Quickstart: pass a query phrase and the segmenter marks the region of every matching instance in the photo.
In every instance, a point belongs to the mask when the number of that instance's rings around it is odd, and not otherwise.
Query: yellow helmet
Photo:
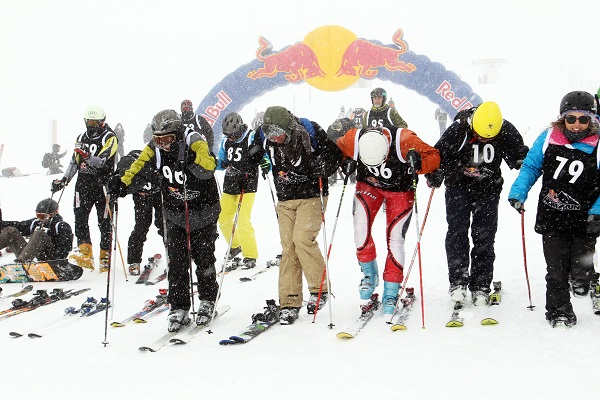
[[[472,128],[478,135],[484,138],[492,138],[499,134],[503,122],[503,118],[498,104],[490,101],[491,102],[485,102],[478,106],[472,117]]]

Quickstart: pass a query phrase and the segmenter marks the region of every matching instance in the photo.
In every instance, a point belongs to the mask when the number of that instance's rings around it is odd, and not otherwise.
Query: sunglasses
[[[176,135],[174,134],[168,134],[164,135],[153,135],[153,139],[156,146],[164,150],[168,149],[172,143],[176,141]]]
[[[588,124],[590,121],[590,117],[588,116],[581,116],[577,117],[573,115],[569,115],[565,116],[565,121],[570,124],[574,124],[577,121],[581,122],[579,123],[582,124]]]

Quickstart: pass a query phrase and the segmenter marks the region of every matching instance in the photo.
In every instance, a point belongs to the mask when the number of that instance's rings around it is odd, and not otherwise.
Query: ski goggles
[[[262,128],[266,138],[269,140],[280,144],[285,142],[289,134],[284,129],[277,125],[273,124],[265,124]]]
[[[100,127],[103,125],[103,121],[101,120],[86,119],[85,121],[86,127]]]
[[[578,116],[570,115],[566,115],[565,117],[565,121],[570,124],[573,124],[577,122],[575,121],[579,121],[580,124],[588,124],[590,121],[590,117],[585,115],[577,117]]]
[[[153,135],[153,139],[156,146],[164,150],[168,150],[171,144],[176,141],[176,136],[173,132],[173,134],[159,135]]]
[[[36,212],[36,218],[41,221],[44,221],[51,218],[54,215],[50,214]]]

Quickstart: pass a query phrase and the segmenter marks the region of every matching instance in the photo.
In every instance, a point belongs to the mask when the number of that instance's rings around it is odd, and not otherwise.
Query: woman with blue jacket
[[[544,256],[547,264],[546,285],[546,318],[554,328],[558,325],[573,326],[577,321],[570,300],[569,287],[577,297],[586,296],[591,286],[595,287],[598,283],[598,276],[594,269],[593,258],[597,238],[600,233],[600,179],[598,146],[599,138],[598,134],[599,126],[596,117],[597,105],[593,96],[585,91],[574,91],[564,96],[560,103],[560,117],[539,135],[524,161],[518,177],[512,186],[509,195],[509,204],[522,214],[529,190],[543,173],[541,190],[539,196],[535,231],[542,235]]]

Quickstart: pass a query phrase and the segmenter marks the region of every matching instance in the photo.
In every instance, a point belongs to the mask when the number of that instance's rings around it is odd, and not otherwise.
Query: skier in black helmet
[[[387,99],[387,94],[384,88],[376,88],[370,93],[372,106],[365,117],[362,122],[364,129],[371,127],[373,128],[384,127],[391,131],[395,131],[398,128],[407,128],[408,126],[398,112],[395,107],[391,107],[386,103]]]
[[[546,318],[552,327],[576,325],[577,320],[570,298],[569,288],[574,297],[587,297],[591,287],[593,299],[600,296],[600,289],[593,261],[597,239],[600,234],[600,178],[598,157],[599,133],[600,128],[597,119],[597,104],[592,94],[582,91],[576,91],[566,94],[561,101],[558,118],[539,135],[523,162],[519,175],[513,184],[508,196],[510,204],[520,213],[524,212],[524,204],[533,185],[542,176],[542,182],[537,207],[535,231],[542,235],[543,252],[547,267],[546,279]]]
[[[190,256],[195,263],[200,303],[197,312],[196,323],[207,324],[212,316],[218,290],[215,266],[215,242],[217,238],[217,221],[220,211],[218,188],[214,175],[216,161],[209,151],[208,144],[201,134],[185,126],[180,115],[175,110],[163,110],[156,114],[152,120],[153,140],[149,142],[132,165],[121,177],[113,176],[108,184],[110,196],[124,196],[133,179],[147,164],[158,170],[161,175],[161,190],[165,212],[163,216],[167,227],[165,234],[167,238],[169,298],[171,309],[168,319],[168,328],[170,332],[177,331],[190,322],[189,311],[191,306],[190,289]],[[187,251],[191,245],[191,256]]]
[[[49,261],[54,273],[58,276],[58,280],[65,280],[78,279],[81,275],[83,270],[79,267],[67,263],[66,259],[72,247],[73,235],[70,225],[64,221],[58,210],[58,203],[54,200],[49,198],[40,201],[35,208],[36,217],[22,221],[0,221],[0,249],[9,246],[13,249],[17,262],[28,263],[36,261]]]

